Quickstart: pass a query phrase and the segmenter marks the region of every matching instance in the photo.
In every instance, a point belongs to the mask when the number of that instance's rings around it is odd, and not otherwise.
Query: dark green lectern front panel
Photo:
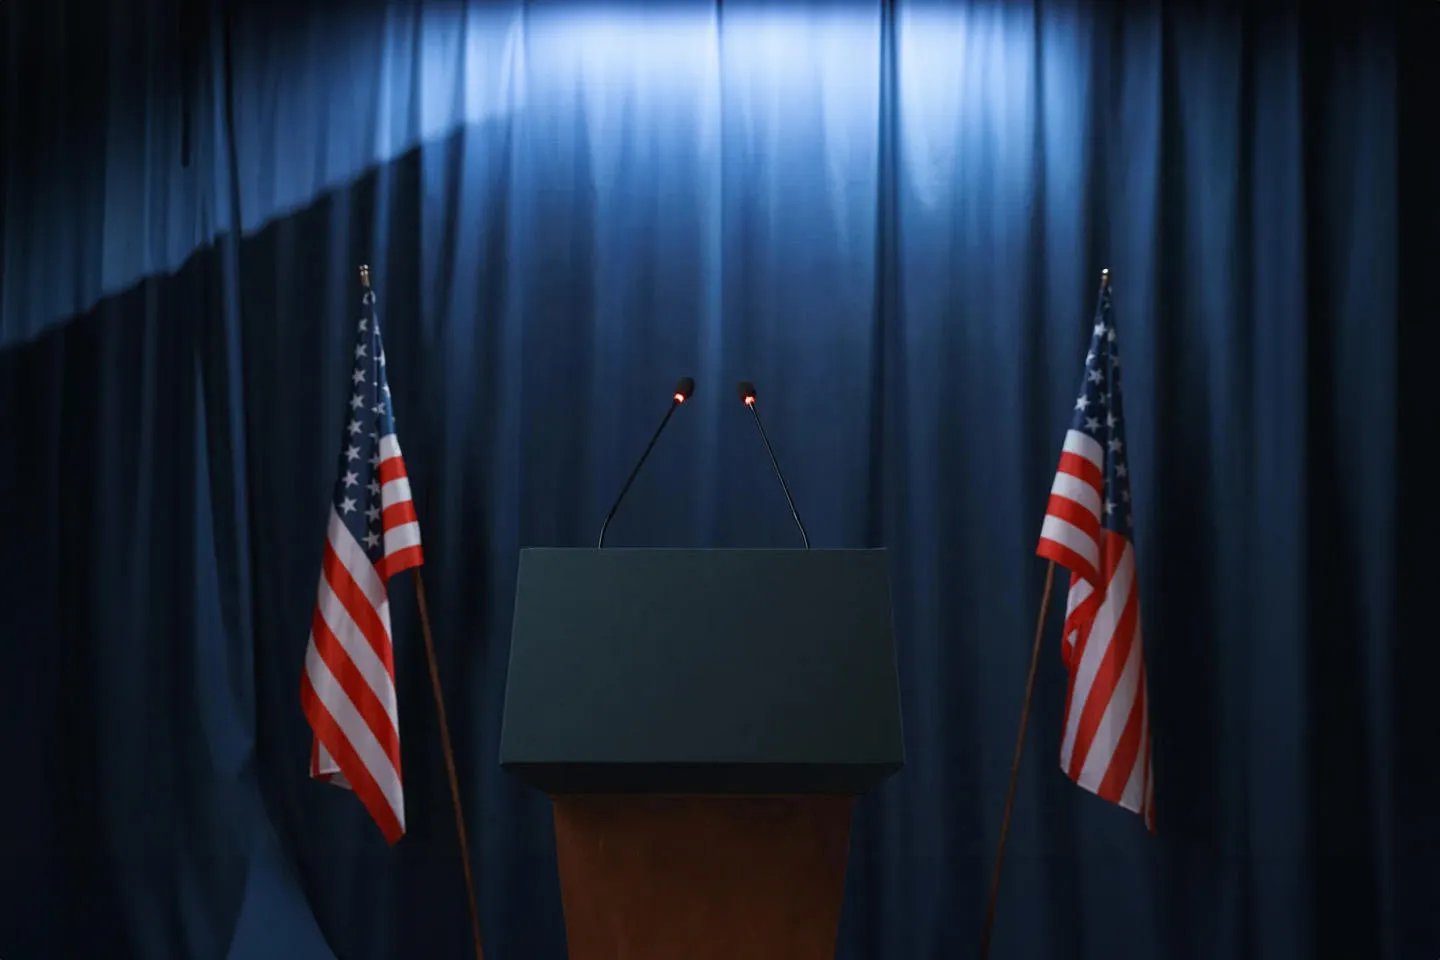
[[[501,766],[547,793],[863,793],[903,766],[904,756],[886,552],[878,550],[529,549],[521,550],[500,750]]]

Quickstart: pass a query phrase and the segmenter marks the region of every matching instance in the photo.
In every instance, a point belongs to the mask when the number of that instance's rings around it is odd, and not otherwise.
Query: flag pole
[[[437,715],[454,814],[460,855],[467,895],[475,960],[484,960],[477,902],[469,855],[467,836],[453,752],[450,738],[421,567],[414,567],[413,571],[417,604]],[[369,266],[362,264],[359,268],[361,286],[367,292],[371,290]]]
[[[999,837],[996,858],[992,875],[982,937],[981,960],[988,960],[991,942],[1004,854],[1017,783],[1044,629],[1052,594],[1055,565],[1053,560],[1048,562],[1029,665],[1017,736]]]
[[[1021,711],[1016,742],[996,853],[982,935],[981,960],[988,960],[992,937],[1005,849],[1020,767],[1044,630],[1052,595],[1055,567],[1055,563],[1052,559],[1048,564],[1038,614]],[[1101,283],[1102,293],[1110,284],[1110,271],[1106,267],[1102,270]]]
[[[475,960],[484,960],[477,903],[469,856],[467,837],[454,758],[449,735],[437,662],[435,655],[422,574],[418,566],[414,571],[417,602],[440,730],[456,825],[460,854],[467,894]]]

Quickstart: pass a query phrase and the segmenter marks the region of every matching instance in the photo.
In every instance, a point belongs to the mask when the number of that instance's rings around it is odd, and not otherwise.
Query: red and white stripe
[[[1037,552],[1072,571],[1061,654],[1069,673],[1060,756],[1061,769],[1081,787],[1142,816],[1149,831],[1155,828],[1148,700],[1134,546],[1128,539],[1101,526],[1104,499],[1104,448],[1093,438],[1073,428],[1067,435],[1045,518]]]
[[[393,433],[380,438],[380,461],[375,469],[381,486],[382,524],[384,556],[377,568],[384,580],[408,568],[421,565],[423,561],[419,525],[412,498],[410,485],[397,439]]]
[[[418,525],[403,461],[394,435],[382,437],[376,474],[381,485],[383,557],[374,564],[332,507],[302,682],[301,705],[314,734],[310,768],[311,776],[354,791],[391,845],[406,832],[393,649],[386,581],[395,573],[423,562]]]

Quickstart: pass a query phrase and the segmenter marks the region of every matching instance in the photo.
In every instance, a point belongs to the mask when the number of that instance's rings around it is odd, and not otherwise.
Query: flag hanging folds
[[[399,729],[387,581],[396,573],[423,563],[419,528],[397,437],[373,292],[365,290],[354,349],[354,364],[322,566],[301,686],[302,707],[313,732],[310,776],[354,791],[391,845],[405,832]]]
[[[1120,360],[1112,309],[1109,281],[1103,284],[1082,383],[1045,514],[1037,553],[1071,572],[1061,653],[1069,675],[1060,752],[1061,769],[1079,786],[1142,816],[1149,831],[1155,831],[1150,730],[1120,378]]]

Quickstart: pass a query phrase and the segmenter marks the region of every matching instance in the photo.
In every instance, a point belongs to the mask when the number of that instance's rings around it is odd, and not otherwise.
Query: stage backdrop
[[[0,958],[465,957],[469,925],[409,574],[394,582],[393,604],[409,834],[390,850],[353,796],[306,780],[309,737],[297,695],[345,406],[359,262],[372,264],[399,427],[425,536],[428,586],[491,958],[560,958],[565,948],[548,803],[500,774],[495,760],[517,549],[526,545],[586,545],[682,374],[698,382],[610,530],[614,545],[795,546],[797,536],[734,384],[752,378],[814,545],[891,550],[909,766],[859,807],[841,940],[844,959],[961,957],[976,949],[1044,565],[1033,549],[1076,391],[1101,267],[1111,267],[1122,349],[1157,784],[1158,832],[1068,783],[1057,768],[1064,675],[1052,619],[1011,835],[994,955],[1031,958],[1420,957],[1440,951],[1436,770],[1431,619],[1400,585],[1433,585],[1434,501],[1398,479],[1433,427],[1421,351],[1404,339],[1403,316],[1436,316],[1419,242],[1435,188],[1414,139],[1434,117],[1419,18],[1198,5],[959,4],[351,5],[342,14],[156,1],[93,11],[62,2],[5,5],[0,354],[0,625],[3,629]]]

